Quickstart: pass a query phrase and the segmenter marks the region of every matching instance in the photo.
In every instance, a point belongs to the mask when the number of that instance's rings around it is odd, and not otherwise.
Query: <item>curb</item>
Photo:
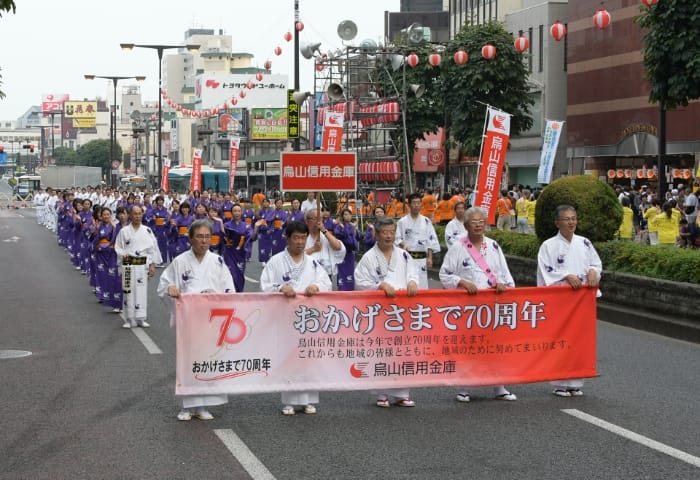
[[[643,310],[637,309],[636,310],[603,302],[599,302],[597,306],[597,313],[598,319],[606,322],[633,328],[638,330],[642,330],[694,343],[700,343],[700,325],[696,322],[688,321],[672,317],[651,313]]]

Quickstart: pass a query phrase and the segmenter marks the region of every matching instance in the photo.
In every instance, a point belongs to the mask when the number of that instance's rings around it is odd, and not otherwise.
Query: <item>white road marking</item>
[[[138,327],[139,328],[131,328],[131,330],[134,334],[141,342],[150,354],[161,354],[163,353],[160,349],[150,337],[142,328]]]
[[[244,276],[244,278],[248,281],[252,283],[259,283],[259,281],[254,279],[247,276]]]
[[[215,429],[214,432],[238,461],[254,480],[275,480],[275,478],[259,459],[255,456],[240,438],[236,434],[232,429]]]
[[[696,467],[700,468],[700,458],[651,439],[588,414],[576,409],[563,409],[562,412],[566,413],[582,420],[647,447],[665,454],[692,465]]]
[[[8,243],[17,243],[21,238],[22,237],[13,236],[3,240],[3,242]]]

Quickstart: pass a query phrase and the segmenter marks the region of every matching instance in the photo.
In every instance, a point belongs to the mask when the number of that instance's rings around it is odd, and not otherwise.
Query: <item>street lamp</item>
[[[156,50],[158,57],[158,150],[157,173],[158,183],[162,182],[161,176],[162,174],[162,90],[162,63],[163,51],[169,49],[180,49],[184,48],[191,52],[195,52],[199,50],[200,46],[195,44],[179,45],[156,45],[144,44],[120,43],[121,50],[130,51],[135,47]]]
[[[117,112],[116,108],[117,102],[117,98],[116,94],[118,80],[134,79],[140,82],[147,78],[144,76],[105,76],[85,74],[84,77],[87,80],[93,80],[96,78],[111,80],[113,84],[113,103],[110,112],[110,170],[113,171],[115,167],[114,166],[117,138],[116,140],[117,124]],[[115,175],[113,174],[109,177],[112,179],[111,183],[114,188],[116,186]]]

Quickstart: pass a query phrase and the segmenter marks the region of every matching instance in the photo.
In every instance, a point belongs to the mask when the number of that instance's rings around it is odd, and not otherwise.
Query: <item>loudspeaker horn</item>
[[[390,61],[392,70],[397,71],[403,64],[404,60],[404,56],[400,54],[393,54]]]
[[[316,43],[303,43],[300,47],[300,52],[304,58],[309,59],[313,58],[314,52],[318,52],[321,44],[320,41]]]
[[[413,23],[408,27],[407,32],[407,37],[409,45],[418,45],[424,42],[424,37],[423,26],[417,23]]]
[[[343,41],[347,41],[352,40],[356,36],[358,31],[357,26],[353,21],[349,20],[344,20],[338,25],[337,30],[338,35]]]
[[[363,39],[359,46],[361,53],[372,56],[376,55],[377,50],[378,46],[377,42],[372,39]]]
[[[307,92],[298,92],[298,91],[293,93],[292,98],[293,96],[293,101],[298,105],[302,105],[306,100],[308,98],[312,96],[311,92],[305,91]]]
[[[420,98],[425,92],[425,88],[423,85],[419,84],[410,84],[410,89],[413,93],[416,98]]]
[[[336,83],[331,83],[327,89],[327,94],[330,99],[335,100],[339,100],[344,98],[344,91],[342,86]]]

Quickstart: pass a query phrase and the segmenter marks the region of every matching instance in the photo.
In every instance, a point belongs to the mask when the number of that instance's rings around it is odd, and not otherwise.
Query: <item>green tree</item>
[[[591,175],[564,177],[556,180],[545,187],[537,199],[535,231],[538,238],[543,241],[553,236],[558,232],[554,222],[554,213],[557,206],[564,204],[573,206],[576,210],[578,219],[577,233],[593,241],[607,241],[613,239],[615,232],[619,229],[623,216],[622,207],[611,186]]]
[[[110,152],[110,141],[106,139],[93,140],[78,148],[77,153],[77,164],[84,166],[97,166],[102,168],[102,173],[105,178],[109,178],[111,169]],[[118,143],[115,147],[115,158],[122,158],[122,151]]]
[[[380,62],[376,73],[379,85],[385,97],[400,96],[404,84],[409,92],[406,98],[406,136],[410,150],[418,139],[422,138],[424,132],[436,132],[439,126],[445,126],[447,130],[447,142],[454,141],[461,145],[461,149],[468,155],[478,155],[482,139],[486,105],[490,105],[511,114],[511,135],[516,135],[532,126],[530,108],[534,102],[528,94],[527,78],[528,74],[522,55],[514,49],[512,35],[506,31],[502,23],[492,22],[479,25],[465,25],[452,41],[445,45],[424,44],[413,47],[397,45],[398,49],[417,54],[420,60],[418,66],[391,71],[385,62]],[[481,48],[487,43],[494,45],[498,51],[495,59],[488,61],[481,56]],[[454,54],[461,49],[470,57],[464,65],[454,63]],[[432,67],[428,61],[429,53],[441,53],[442,61],[439,67]],[[408,87],[412,84],[425,86],[425,93],[419,98],[411,94]],[[403,128],[401,125],[396,133],[395,144],[402,145]]]
[[[662,0],[652,7],[642,7],[643,14],[635,19],[637,23],[648,30],[644,36],[642,54],[647,77],[651,85],[649,100],[653,103],[659,103],[664,109],[672,109],[687,106],[690,101],[700,97],[700,26],[700,2],[684,0]]]
[[[73,166],[78,164],[78,159],[76,151],[72,149],[65,147],[56,147],[53,155],[57,166]]]
[[[16,9],[16,6],[14,0],[0,0],[0,19],[2,16],[2,12],[10,12],[15,13]]]

